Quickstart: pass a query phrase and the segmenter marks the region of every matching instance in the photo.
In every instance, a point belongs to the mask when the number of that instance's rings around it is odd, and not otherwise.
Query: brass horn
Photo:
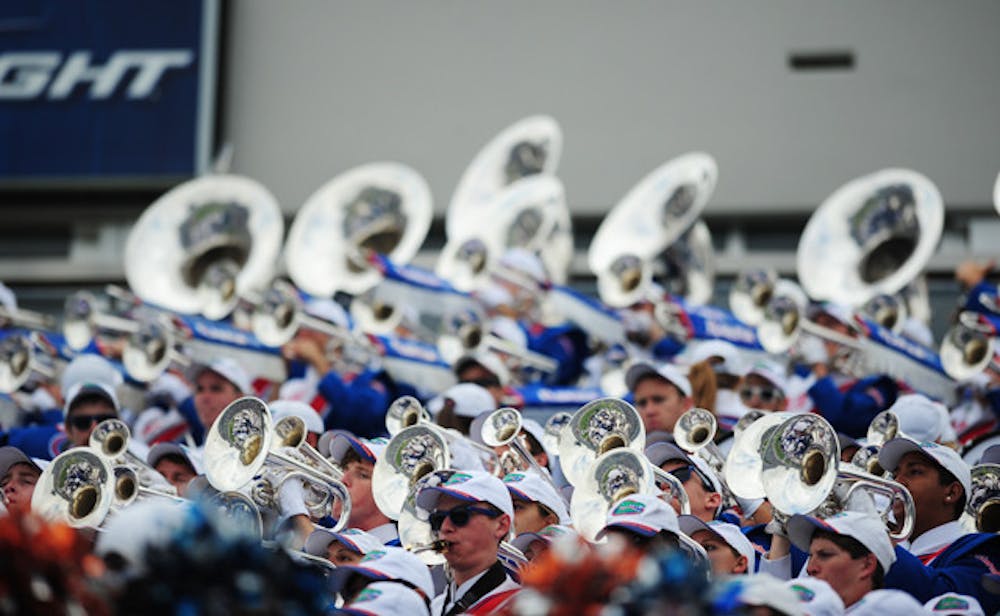
[[[630,404],[618,398],[602,398],[588,403],[575,412],[569,422],[561,431],[558,448],[561,467],[568,481],[575,486],[583,481],[597,457],[613,449],[623,447],[631,449],[642,456],[645,443],[645,429],[638,411]]]
[[[523,442],[521,436],[523,422],[521,414],[518,410],[511,407],[502,407],[490,413],[483,422],[480,437],[487,446],[496,448],[506,446],[507,450],[500,455],[499,459],[500,477],[506,476],[510,472],[532,470],[549,483],[557,495],[562,493],[553,481],[547,470],[540,466]]]
[[[972,479],[970,495],[966,504],[966,511],[976,520],[976,527],[979,532],[994,533],[1000,530],[1000,465],[992,464],[979,464],[971,468]]]
[[[293,457],[299,450],[289,448],[274,434],[273,421],[266,403],[256,398],[248,396],[237,400],[227,406],[213,424],[206,438],[204,456],[207,477],[211,485],[221,491],[237,490],[251,483],[251,497],[259,506],[274,508],[277,494],[285,481],[299,480],[303,482],[306,506],[311,517],[320,518],[333,514],[335,506],[339,501],[341,509],[335,528],[343,528],[349,520],[351,503],[347,488],[337,479],[311,465],[308,461]]]
[[[973,311],[963,311],[958,315],[956,324],[945,334],[940,347],[940,357],[943,368],[948,375],[957,380],[966,380],[980,373],[995,362],[996,330],[990,320]]]
[[[13,393],[26,384],[33,375],[39,375],[47,379],[55,378],[54,370],[38,360],[36,349],[44,348],[39,342],[37,332],[30,332],[26,334],[18,333],[10,333],[0,340],[0,393]]]
[[[32,499],[32,510],[46,519],[65,522],[74,527],[98,527],[110,511],[115,492],[115,475],[107,460],[88,448],[75,448],[58,455],[42,473],[38,480]]]

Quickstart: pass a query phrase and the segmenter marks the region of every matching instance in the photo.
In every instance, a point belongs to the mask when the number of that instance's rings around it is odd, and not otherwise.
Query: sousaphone
[[[539,255],[548,274],[555,282],[566,278],[573,250],[569,214],[562,183],[555,177],[547,175],[536,175],[516,181],[500,191],[490,203],[482,208],[482,218],[468,222],[466,227],[456,230],[457,235],[450,234],[436,266],[436,273],[461,291],[472,291],[485,285],[497,269],[499,260],[509,248],[522,248]]]
[[[797,272],[799,280],[810,297],[818,301],[834,301],[857,308],[878,294],[892,295],[902,291],[921,274],[934,252],[943,231],[944,207],[942,197],[936,186],[922,174],[906,169],[886,169],[850,181],[827,198],[810,218],[799,242],[797,254]],[[920,300],[907,299],[913,304],[909,312],[918,316],[930,312],[919,307]]]
[[[284,226],[282,214],[274,196],[255,180],[235,175],[208,175],[181,184],[163,195],[144,211],[130,233],[125,250],[125,276],[133,292],[144,301],[173,311],[189,314],[200,313],[211,319],[222,319],[235,307],[240,295],[264,285],[269,280],[281,246]]]
[[[287,242],[285,258],[290,276],[297,286],[312,296],[331,297],[337,290],[357,295],[375,286],[381,279],[380,273],[369,264],[368,255],[374,253],[384,255],[396,263],[406,263],[416,255],[428,232],[432,216],[432,200],[430,190],[424,178],[410,167],[394,162],[376,162],[354,168],[337,176],[318,189],[306,202],[294,219]]]
[[[715,188],[718,172],[714,159],[706,153],[694,152],[672,159],[650,173],[631,189],[603,220],[592,241],[588,255],[589,266],[597,277],[598,291],[602,300],[612,307],[626,307],[646,298],[654,275],[654,260],[664,254],[667,289],[693,303],[702,303],[710,297],[714,275],[710,236],[706,225],[697,222]]]
[[[449,238],[461,237],[466,229],[480,225],[485,219],[483,210],[489,210],[496,196],[506,187],[518,180],[530,176],[541,174],[554,175],[557,169],[562,149],[562,132],[557,122],[549,116],[538,115],[525,118],[507,127],[482,148],[464,172],[455,190],[448,208],[446,219],[446,233]]]

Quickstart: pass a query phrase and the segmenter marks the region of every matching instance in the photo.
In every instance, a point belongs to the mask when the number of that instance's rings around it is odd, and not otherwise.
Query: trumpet
[[[270,346],[280,346],[291,340],[300,329],[305,328],[326,334],[340,341],[353,341],[353,336],[349,330],[322,319],[306,314],[303,308],[303,303],[295,287],[289,282],[278,279],[273,281],[261,300],[255,304],[251,319],[251,326],[254,333],[261,342]]]
[[[482,425],[481,438],[486,445],[492,447],[508,447],[500,456],[498,467],[500,476],[505,476],[509,473],[519,471],[532,470],[548,482],[557,495],[562,493],[552,479],[547,470],[541,467],[527,448],[522,440],[522,418],[520,412],[510,407],[504,407],[494,411],[488,415]]]
[[[237,490],[258,479],[250,486],[252,500],[261,507],[274,508],[276,496],[285,481],[301,480],[305,489],[306,505],[311,517],[318,518],[334,514],[334,505],[339,501],[342,507],[334,530],[344,529],[350,516],[351,503],[347,488],[337,479],[315,468],[305,461],[288,455],[299,450],[283,447],[284,441],[274,434],[273,421],[266,404],[257,398],[248,396],[235,401],[228,406],[213,423],[205,442],[204,457],[207,478],[212,486],[221,491]]]
[[[484,351],[493,351],[511,365],[512,371],[523,372],[526,368],[545,374],[553,374],[558,368],[558,362],[550,357],[524,348],[508,340],[487,332],[485,318],[478,309],[464,308],[445,315],[443,319],[444,333],[438,338],[437,347],[444,360],[452,364],[463,355]]]
[[[118,419],[107,419],[97,424],[89,437],[88,446],[106,459],[112,465],[115,476],[115,506],[125,506],[131,504],[142,495],[181,500],[173,486],[169,485],[156,470],[128,450],[128,442],[131,437],[128,425]]]
[[[915,506],[908,490],[899,483],[839,464],[839,443],[832,427],[819,415],[775,413],[760,419],[738,436],[727,461],[726,472],[727,483],[736,495],[745,498],[767,497],[776,510],[787,515],[814,513],[820,517],[826,517],[847,508],[856,508],[860,503],[857,497],[867,496],[872,507],[877,508],[876,498],[888,500],[888,506],[876,510],[883,519],[888,520],[893,502],[902,501],[904,510],[904,518],[901,530],[889,533],[893,539],[905,539],[911,533],[915,519]]]
[[[291,415],[280,419],[274,424],[275,446],[282,448],[289,448],[298,452],[298,454],[317,470],[339,481],[343,480],[343,470],[324,456],[306,441],[307,437],[307,431],[305,421],[299,417]]]
[[[54,371],[48,366],[40,362],[36,356],[36,349],[43,348],[37,332],[31,332],[26,334],[14,333],[7,335],[0,340],[0,393],[13,393],[26,384],[33,375],[39,375],[44,378],[52,380],[55,376]]]
[[[946,333],[940,347],[940,355],[942,366],[947,374],[957,380],[966,380],[980,373],[989,367],[998,368],[995,358],[996,348],[997,325],[1000,325],[1000,317],[972,311],[963,311],[958,315],[956,324]]]
[[[1000,530],[1000,465],[992,464],[979,464],[971,468],[971,492],[966,504],[966,512],[975,519],[976,527],[979,532],[994,533]]]
[[[32,510],[48,520],[64,522],[74,527],[98,527],[110,511],[115,493],[115,475],[107,460],[88,448],[75,448],[58,455],[41,474],[32,497]]]

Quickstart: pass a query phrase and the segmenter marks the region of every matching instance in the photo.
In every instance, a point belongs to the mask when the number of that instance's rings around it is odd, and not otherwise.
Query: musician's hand
[[[823,341],[815,336],[806,334],[801,336],[797,343],[797,347],[798,353],[804,363],[809,365],[824,364],[828,363],[830,358]]]
[[[287,360],[301,360],[310,364],[316,371],[320,375],[326,374],[330,368],[330,362],[326,355],[324,346],[314,339],[305,337],[296,337],[281,347],[282,356]]]
[[[308,516],[308,511],[305,504],[304,497],[304,489],[301,481],[297,479],[291,479],[283,482],[278,494],[279,513],[284,517],[290,517],[299,515]]]

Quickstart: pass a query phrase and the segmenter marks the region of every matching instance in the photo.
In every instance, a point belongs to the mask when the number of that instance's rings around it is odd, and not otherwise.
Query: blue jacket
[[[68,441],[66,433],[55,426],[34,426],[14,428],[7,432],[0,435],[0,446],[7,445],[18,448],[29,457],[45,460],[51,460],[66,449]]]
[[[527,330],[528,344],[528,349],[545,355],[557,361],[558,365],[556,373],[547,377],[544,381],[550,385],[567,385],[576,384],[584,370],[584,360],[588,357],[589,352],[587,336],[580,328],[570,324],[565,324],[557,326],[544,328],[537,326]]]
[[[318,391],[329,404],[329,411],[323,420],[327,430],[335,429],[346,430],[359,437],[370,438],[387,435],[385,423],[385,414],[392,401],[403,395],[416,395],[414,388],[408,385],[396,382],[384,371],[366,370],[349,381],[339,374],[333,371],[328,372],[321,380],[318,386]]]
[[[876,375],[854,381],[846,391],[841,391],[831,376],[819,379],[809,388],[808,393],[816,409],[831,425],[835,430],[856,438],[864,437],[873,418],[894,403],[899,392],[898,384],[888,376]]]
[[[895,548],[896,560],[886,575],[884,587],[906,591],[922,603],[938,595],[951,592],[973,596],[978,599],[986,614],[994,614],[1000,611],[1000,595],[987,592],[980,583],[985,574],[994,573],[1000,565],[1000,536],[986,533],[972,533],[959,538],[933,560],[929,565],[925,565],[913,554],[899,546]]]

